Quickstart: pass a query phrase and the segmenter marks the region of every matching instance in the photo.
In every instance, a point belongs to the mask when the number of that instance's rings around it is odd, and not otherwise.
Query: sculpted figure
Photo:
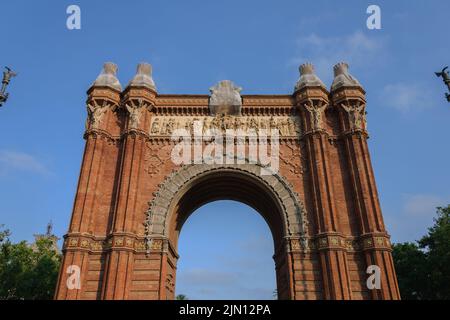
[[[286,119],[282,119],[279,124],[279,128],[281,133],[281,135],[285,136],[289,136],[289,127],[288,120]]]
[[[288,130],[290,134],[288,135],[295,136],[297,131],[296,129],[295,122],[290,118],[287,119]]]
[[[158,118],[156,118],[153,123],[152,126],[151,130],[151,134],[158,134],[160,131],[160,119]]]
[[[206,134],[210,129],[211,125],[208,117],[205,117],[203,121],[203,134]]]
[[[94,102],[94,105],[90,103],[87,104],[88,116],[88,121],[86,125],[86,130],[90,124],[91,128],[98,128],[98,127],[102,121],[103,117],[107,110],[108,104],[105,100],[102,105],[103,106],[101,106]]]
[[[237,130],[241,130],[245,129],[243,127],[243,122],[241,118],[240,117],[236,117],[235,124],[235,129]]]
[[[167,134],[168,122],[166,119],[163,119],[161,125],[160,135],[165,135]]]
[[[185,128],[184,128],[188,133],[192,133],[193,124],[192,120],[187,120],[185,123]]]
[[[262,130],[266,130],[267,128],[267,123],[266,119],[261,119],[259,125],[259,129]]]
[[[328,106],[322,101],[319,102],[317,107],[314,107],[313,103],[311,100],[306,104],[304,104],[305,108],[309,111],[310,115],[311,123],[311,127],[316,130],[322,129],[322,113],[325,109]]]
[[[365,128],[366,126],[366,117],[365,106],[366,105],[362,104],[358,101],[355,105],[351,105],[341,104],[342,108],[347,112],[349,119],[350,125],[352,130],[360,130]]]
[[[167,134],[170,135],[173,133],[175,125],[174,119],[172,118],[170,119],[169,119],[166,130]]]
[[[136,106],[133,106],[126,104],[126,108],[129,113],[129,127],[132,128],[138,128],[138,127],[140,123],[141,112],[140,107]]]
[[[276,129],[277,127],[277,121],[273,118],[275,117],[271,116],[269,122],[270,129]]]
[[[234,129],[234,117],[230,116],[225,116],[224,119],[224,128],[225,130],[229,130]]]
[[[214,130],[221,130],[222,123],[222,119],[220,115],[218,115],[214,117],[211,123],[211,128]]]
[[[250,126],[249,124],[250,129],[252,129],[257,130],[258,128],[258,124],[255,118],[253,117],[251,118],[250,119]]]

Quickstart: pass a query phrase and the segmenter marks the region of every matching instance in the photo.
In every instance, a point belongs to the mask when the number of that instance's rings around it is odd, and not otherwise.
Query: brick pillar
[[[365,93],[361,86],[344,86],[332,90],[332,98],[334,107],[338,109],[340,127],[344,143],[347,160],[347,166],[349,170],[354,208],[354,213],[357,217],[359,222],[360,240],[362,247],[366,266],[375,265],[381,269],[381,290],[370,290],[372,299],[400,299],[400,295],[394,268],[389,238],[384,225],[374,175],[367,144],[368,135],[366,130]]]
[[[352,299],[346,251],[343,242],[344,236],[339,229],[333,183],[331,177],[332,173],[330,164],[329,153],[330,144],[326,118],[326,110],[328,106],[328,93],[325,87],[309,85],[299,89],[295,94],[297,107],[300,111],[301,118],[303,122],[303,133],[302,138],[305,142],[309,173],[312,209],[315,217],[315,238],[318,243],[319,259],[323,283],[323,299]]]
[[[87,269],[89,262],[89,256],[92,252],[91,241],[97,236],[102,237],[106,235],[95,235],[95,226],[93,220],[96,214],[100,214],[97,202],[102,193],[102,189],[107,185],[112,188],[113,180],[106,176],[103,170],[106,160],[112,156],[108,152],[108,145],[113,136],[117,135],[120,130],[116,120],[116,110],[120,100],[120,86],[110,86],[105,83],[99,82],[100,76],[88,92],[88,98],[87,102],[88,116],[85,135],[86,142],[70,226],[65,238],[63,250],[63,259],[55,295],[55,299],[83,299],[82,294],[85,290],[84,285],[84,277],[87,273]],[[67,269],[71,265],[78,266],[81,270],[81,290],[68,290],[66,283],[68,278]],[[106,64],[105,69],[112,67],[115,75],[115,64]]]
[[[149,88],[142,83],[136,84],[132,81],[124,92],[121,106],[126,118],[126,128],[122,136],[123,140],[120,163],[120,174],[119,178],[110,238],[111,247],[107,259],[106,270],[104,276],[103,299],[128,299],[132,282],[135,253],[133,245],[139,235],[137,233],[137,217],[141,208],[136,206],[139,202],[138,197],[142,189],[140,180],[142,176],[146,142],[148,141],[148,129],[150,125],[151,111],[155,103],[156,92],[153,88]]]

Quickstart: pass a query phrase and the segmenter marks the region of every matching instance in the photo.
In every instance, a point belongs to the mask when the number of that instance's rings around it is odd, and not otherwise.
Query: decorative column
[[[101,73],[88,91],[87,108],[88,118],[86,124],[86,131],[84,137],[86,141],[82,164],[70,227],[65,239],[63,250],[64,255],[55,295],[55,299],[83,299],[82,294],[84,288],[68,290],[66,283],[68,275],[66,271],[69,266],[75,266],[81,268],[81,285],[84,285],[83,276],[87,274],[87,266],[89,262],[89,255],[92,250],[99,251],[97,247],[92,248],[90,243],[97,243],[97,236],[101,238],[105,235],[95,235],[95,226],[93,220],[100,210],[97,204],[98,199],[102,194],[102,188],[107,184],[114,184],[113,180],[107,180],[104,174],[104,164],[110,156],[108,152],[108,145],[120,129],[116,124],[116,111],[120,100],[121,86],[116,76],[117,66],[112,63],[106,63]]]
[[[350,176],[354,209],[359,221],[360,239],[365,258],[366,266],[374,265],[379,267],[381,272],[381,290],[370,290],[373,299],[399,299],[400,297],[391,251],[390,241],[384,225],[367,142],[368,137],[366,121],[366,107],[365,92],[360,84],[348,71],[348,64],[339,62],[334,68],[335,77],[331,89],[331,94],[333,105],[338,111],[341,134],[344,142]]]
[[[304,132],[301,138],[305,141],[309,171],[311,201],[315,219],[315,238],[318,246],[320,265],[323,277],[323,289],[324,299],[352,299],[346,251],[343,243],[344,236],[339,229],[333,183],[331,177],[331,170],[329,154],[330,142],[328,130],[330,130],[326,122],[326,111],[329,105],[328,92],[323,83],[314,73],[314,67],[310,64],[303,64],[300,68],[301,76],[297,84],[295,93],[296,105],[300,112]]]
[[[151,73],[152,69],[150,64],[143,63],[138,65],[136,74],[123,93],[121,105],[125,120],[124,130],[122,136],[123,141],[120,162],[120,174],[118,178],[116,198],[111,232],[109,236],[111,247],[107,260],[106,269],[104,277],[103,299],[128,299],[132,278],[134,258],[134,248],[138,239],[137,216],[142,210],[137,206],[138,198],[142,188],[139,180],[142,176],[145,151],[145,145],[148,140],[148,131],[150,124],[151,110],[155,104],[156,94],[156,89]]]

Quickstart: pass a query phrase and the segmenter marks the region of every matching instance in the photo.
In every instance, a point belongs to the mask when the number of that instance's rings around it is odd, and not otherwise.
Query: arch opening
[[[174,293],[178,256],[178,240],[183,226],[193,212],[204,205],[219,200],[230,200],[240,202],[249,206],[259,213],[268,225],[273,238],[274,254],[278,299],[290,299],[294,296],[292,265],[290,250],[290,238],[303,239],[302,245],[307,245],[306,234],[306,213],[296,193],[292,192],[292,186],[285,182],[283,178],[277,175],[261,176],[261,167],[254,164],[244,164],[242,165],[197,165],[185,166],[169,175],[166,180],[155,193],[155,197],[150,203],[146,225],[147,239],[148,243],[147,248],[151,248],[153,239],[166,239],[168,256],[166,260],[167,266],[163,268],[167,283],[168,296],[174,297]]]
[[[240,202],[249,206],[261,215],[266,222],[272,234],[275,250],[277,250],[282,243],[286,231],[284,225],[282,209],[272,194],[260,183],[247,174],[230,170],[221,170],[218,175],[217,172],[203,175],[200,176],[186,186],[177,200],[169,221],[169,238],[176,249],[180,232],[184,224],[193,212],[204,205],[215,201],[226,200],[230,200]]]
[[[179,259],[177,265],[177,271],[176,296],[183,295],[190,299],[208,300],[213,299],[260,299],[267,300],[275,298],[276,281],[275,264],[272,256],[274,251],[272,234],[267,223],[257,211],[242,202],[221,200],[211,202],[202,206],[194,211],[183,225],[180,235],[178,246]]]

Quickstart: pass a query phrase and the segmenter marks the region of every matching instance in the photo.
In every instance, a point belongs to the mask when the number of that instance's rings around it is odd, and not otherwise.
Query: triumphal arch
[[[329,90],[317,76],[311,63],[300,66],[300,77],[292,94],[280,95],[243,95],[240,88],[230,81],[221,81],[210,89],[210,95],[159,94],[152,78],[151,66],[145,63],[139,64],[136,75],[123,90],[116,74],[117,66],[107,62],[88,92],[86,130],[84,136],[86,143],[70,226],[64,241],[64,256],[55,297],[59,299],[174,299],[178,256],[177,249],[178,236],[184,223],[195,210],[208,202],[224,199],[236,200],[249,205],[261,214],[272,231],[278,295],[280,299],[400,299],[393,263],[390,242],[384,225],[367,143],[366,103],[364,88],[349,72],[347,63],[339,63],[334,68],[334,80]]]

